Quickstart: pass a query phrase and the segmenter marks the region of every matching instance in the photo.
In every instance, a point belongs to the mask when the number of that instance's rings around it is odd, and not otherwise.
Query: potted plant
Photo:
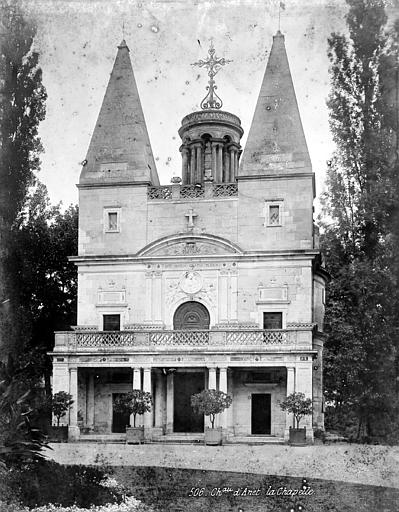
[[[150,412],[152,407],[152,398],[151,393],[135,389],[135,390],[121,395],[114,401],[114,411],[125,414],[133,415],[133,426],[128,426],[126,429],[126,443],[140,443],[144,441],[144,427],[136,427],[136,415],[142,415],[146,412]]]
[[[216,415],[222,412],[230,406],[232,402],[232,398],[224,392],[211,389],[206,389],[199,393],[191,396],[191,405],[195,413],[199,414],[203,414],[210,417],[211,427],[212,428],[206,427],[204,436],[205,444],[210,445],[220,445],[222,442],[223,432],[221,427],[215,429],[215,421]]]
[[[289,434],[289,440],[290,444],[301,445],[306,444],[306,427],[302,428],[299,428],[300,421],[304,416],[312,414],[312,401],[310,398],[306,398],[304,393],[298,392],[294,392],[287,396],[285,400],[279,404],[281,409],[289,413],[293,414],[293,427],[290,427]]]
[[[52,414],[56,418],[57,424],[52,426],[49,433],[50,441],[57,442],[66,442],[68,439],[68,426],[60,426],[60,420],[69,410],[71,406],[74,402],[71,395],[64,391],[59,391],[52,396],[50,400],[50,406]]]

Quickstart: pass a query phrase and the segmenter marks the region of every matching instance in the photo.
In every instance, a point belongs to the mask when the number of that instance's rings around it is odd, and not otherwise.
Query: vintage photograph
[[[267,512],[396,512],[399,502],[399,2],[391,0],[0,0],[0,512]]]

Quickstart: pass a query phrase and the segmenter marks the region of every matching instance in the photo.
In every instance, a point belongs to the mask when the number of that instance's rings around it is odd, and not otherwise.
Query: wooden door
[[[194,301],[184,302],[181,306],[180,305],[177,309],[174,316],[174,330],[205,330],[209,329],[210,317],[207,308],[200,303]]]
[[[251,407],[251,433],[254,435],[270,435],[271,431],[271,394],[258,393],[256,394],[252,394]]]

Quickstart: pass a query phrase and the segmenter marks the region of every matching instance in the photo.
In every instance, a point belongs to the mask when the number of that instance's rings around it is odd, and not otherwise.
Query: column
[[[189,178],[188,159],[188,148],[184,145],[181,150],[182,154],[182,176],[183,184],[185,184],[189,183]]]
[[[227,394],[227,367],[223,367],[219,369],[219,391],[221,391]],[[225,430],[227,429],[227,425],[228,409],[227,409],[220,414],[220,421],[219,426],[223,428]]]
[[[194,184],[195,180],[195,162],[196,150],[194,145],[190,146],[190,151],[191,155],[190,162],[190,179],[189,183],[192,184]]]
[[[151,409],[151,412],[146,412],[143,419],[144,423],[144,438],[148,440],[151,438],[153,422],[153,409]],[[152,392],[151,373],[151,368],[144,368],[143,373],[143,391],[151,393]]]
[[[195,182],[194,184],[203,182],[202,169],[202,149],[201,145],[197,145],[196,148],[196,177]]]
[[[286,394],[287,396],[294,392],[295,390],[295,367],[287,367],[287,389]],[[286,412],[286,420],[285,439],[288,439],[289,433],[289,428],[293,426],[293,415]]]
[[[152,297],[153,303],[153,316],[152,320],[157,323],[162,323],[162,272],[154,272],[153,277]]]
[[[238,174],[238,150],[239,149],[235,148],[234,153],[234,167],[233,182],[234,182],[236,177]]]
[[[145,286],[146,290],[145,295],[145,321],[147,322],[151,322],[152,320],[152,272],[146,272],[145,275]]]
[[[216,380],[216,368],[212,367],[208,367],[208,389],[212,389],[216,390],[217,389]],[[211,425],[210,418],[208,415],[206,418],[205,416],[205,426],[209,427],[210,429]],[[217,424],[218,418],[216,417],[215,426],[216,428]]]
[[[211,167],[212,169],[212,176],[217,183],[217,145],[213,142],[212,141],[211,146],[212,158],[211,156],[212,163]]]
[[[164,398],[165,400],[164,393],[164,386],[163,377],[164,377],[162,373],[156,373],[154,377],[155,379],[155,398],[154,396],[155,404],[154,414],[155,416],[155,427],[161,428],[163,424],[163,416]]]
[[[218,322],[228,322],[228,313],[227,309],[228,297],[227,298],[228,292],[227,288],[228,282],[228,276],[226,271],[220,271],[219,280],[218,298],[219,306],[218,311],[219,309],[219,315]]]
[[[141,390],[141,372],[140,368],[133,368],[133,373],[132,390]],[[141,423],[141,418],[138,414],[136,417],[136,427],[140,425]],[[130,417],[130,426],[134,426],[134,418],[133,413]]]
[[[78,425],[78,371],[77,367],[69,369],[69,392],[72,396],[73,401],[74,401],[69,411],[69,417],[68,440],[73,441],[79,439],[79,435],[80,431]]]
[[[223,145],[218,143],[217,148],[217,173],[216,182],[218,183],[222,183],[223,179]]]
[[[224,148],[223,155],[223,176],[222,181],[226,183],[229,181],[229,174],[230,164],[229,153],[227,149],[228,148]]]
[[[87,389],[87,407],[86,422],[88,427],[93,428],[94,426],[94,372],[92,371],[91,370],[88,376]]]
[[[229,182],[233,182],[234,180],[234,171],[235,159],[234,155],[235,151],[233,147],[230,147],[230,167],[229,178]]]
[[[211,367],[209,368],[208,369],[208,389],[212,389],[216,390],[217,389],[216,384],[216,368]]]
[[[303,356],[307,358],[307,361],[302,361],[297,363],[296,367],[295,378],[295,391],[304,393],[306,398],[313,398],[312,388],[313,382],[313,367],[312,356]],[[313,436],[312,415],[308,415],[303,418],[300,423],[300,428],[306,427],[306,436],[309,441],[313,441]]]
[[[238,277],[236,272],[232,272],[230,276],[230,320],[234,322],[238,321],[237,307],[238,297]]]
[[[173,373],[167,373],[166,407],[166,433],[172,433],[173,431],[174,404],[173,402],[174,398],[174,377]]]

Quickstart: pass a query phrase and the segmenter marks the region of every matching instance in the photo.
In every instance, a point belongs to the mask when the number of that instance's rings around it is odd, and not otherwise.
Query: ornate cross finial
[[[218,97],[215,91],[218,88],[215,84],[214,78],[218,71],[226,64],[233,61],[222,58],[215,57],[215,50],[213,44],[213,40],[211,39],[210,47],[208,51],[209,55],[206,60],[200,60],[192,64],[193,66],[204,67],[208,69],[209,82],[207,83],[209,84],[206,88],[208,92],[204,99],[201,102],[201,108],[205,110],[206,109],[220,109],[223,104],[222,100]]]

